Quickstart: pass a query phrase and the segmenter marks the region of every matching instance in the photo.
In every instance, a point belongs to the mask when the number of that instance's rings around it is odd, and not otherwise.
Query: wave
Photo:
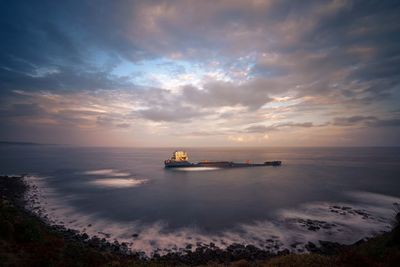
[[[346,195],[351,197],[354,203],[342,202],[318,202],[304,203],[296,208],[279,210],[274,219],[238,224],[234,227],[217,233],[209,233],[198,227],[184,227],[173,230],[169,230],[167,222],[161,221],[150,223],[144,223],[140,221],[132,221],[124,223],[111,220],[99,219],[93,214],[84,214],[69,206],[65,198],[59,199],[55,191],[47,185],[46,180],[42,177],[31,176],[25,178],[31,189],[27,192],[28,208],[44,218],[51,224],[61,224],[68,228],[87,233],[90,237],[97,236],[112,242],[116,240],[126,243],[132,251],[143,251],[149,256],[156,252],[162,255],[171,251],[183,251],[188,248],[195,249],[197,245],[213,243],[220,248],[225,248],[232,243],[249,244],[274,252],[286,249],[290,251],[299,253],[306,252],[305,245],[309,242],[318,242],[319,240],[351,244],[363,238],[373,236],[382,232],[390,230],[393,213],[391,206],[393,202],[400,202],[399,198],[366,192],[345,192]],[[128,179],[118,182],[114,179],[102,179],[106,186],[113,186],[120,183],[125,185]],[[376,202],[370,200],[371,198],[380,200]],[[133,184],[141,180],[132,180]]]

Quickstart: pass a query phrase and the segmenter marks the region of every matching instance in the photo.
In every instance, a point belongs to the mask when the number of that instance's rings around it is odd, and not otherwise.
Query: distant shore
[[[397,222],[393,231],[371,239],[367,242],[362,241],[350,246],[346,246],[331,242],[323,242],[318,245],[310,243],[306,246],[310,254],[291,254],[287,249],[274,254],[251,245],[233,244],[224,249],[217,248],[213,243],[200,245],[195,248],[188,247],[185,253],[177,252],[171,252],[165,255],[156,254],[151,258],[145,257],[144,253],[137,252],[131,253],[125,244],[117,242],[112,243],[97,237],[90,238],[87,234],[71,230],[61,226],[51,226],[25,208],[25,197],[28,187],[21,176],[0,176],[1,207],[0,236],[1,240],[0,253],[0,260],[4,266],[21,266],[46,265],[50,262],[58,266],[72,266],[79,262],[84,266],[131,266],[139,264],[166,265],[182,265],[229,264],[239,262],[250,265],[283,266],[292,266],[296,264],[316,262],[330,266],[350,266],[340,262],[344,260],[351,264],[352,260],[371,262],[380,266],[391,266],[390,263],[392,259],[400,260],[399,226],[398,222],[400,215],[396,216]],[[372,255],[369,250],[374,251]],[[349,253],[353,255],[349,257]]]

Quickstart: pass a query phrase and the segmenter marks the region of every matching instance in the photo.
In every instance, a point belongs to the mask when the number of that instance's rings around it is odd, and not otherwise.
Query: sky
[[[400,1],[297,1],[251,0],[101,1],[0,1],[0,140],[93,146],[180,147],[217,146],[400,146]]]

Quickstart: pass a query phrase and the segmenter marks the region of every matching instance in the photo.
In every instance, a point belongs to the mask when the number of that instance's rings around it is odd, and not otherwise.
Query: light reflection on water
[[[117,178],[101,178],[103,179],[99,179],[88,182],[96,186],[109,187],[118,188],[135,187],[143,184],[147,182],[149,180],[145,179],[135,179],[129,178],[125,179]]]
[[[171,171],[189,171],[187,172],[192,171],[212,171],[219,170],[222,168],[214,167],[179,167],[181,168],[168,169]]]
[[[98,170],[93,170],[82,172],[83,175],[105,175],[115,177],[121,177],[128,176],[131,174],[126,172],[122,172],[112,169],[100,169]]]

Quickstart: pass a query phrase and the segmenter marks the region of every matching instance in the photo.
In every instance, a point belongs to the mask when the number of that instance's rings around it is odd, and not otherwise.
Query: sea
[[[25,182],[31,186],[27,198],[27,207],[51,224],[60,225],[111,241],[125,242],[132,251],[140,251],[150,256],[155,253],[182,252],[203,244],[211,244],[223,248],[233,244],[253,245],[266,250],[279,251],[285,249],[299,253],[306,252],[306,244],[327,241],[348,244],[370,237],[391,229],[395,212],[399,211],[400,195],[400,147],[350,147],[290,148],[286,147],[244,148],[185,148],[191,161],[225,161],[261,163],[265,161],[282,160],[282,165],[278,167],[268,166],[263,167],[226,169],[208,168],[164,169],[163,161],[171,157],[173,151],[180,148],[126,148],[80,147],[53,145],[6,145],[0,145],[0,173],[10,175],[25,175]]]

